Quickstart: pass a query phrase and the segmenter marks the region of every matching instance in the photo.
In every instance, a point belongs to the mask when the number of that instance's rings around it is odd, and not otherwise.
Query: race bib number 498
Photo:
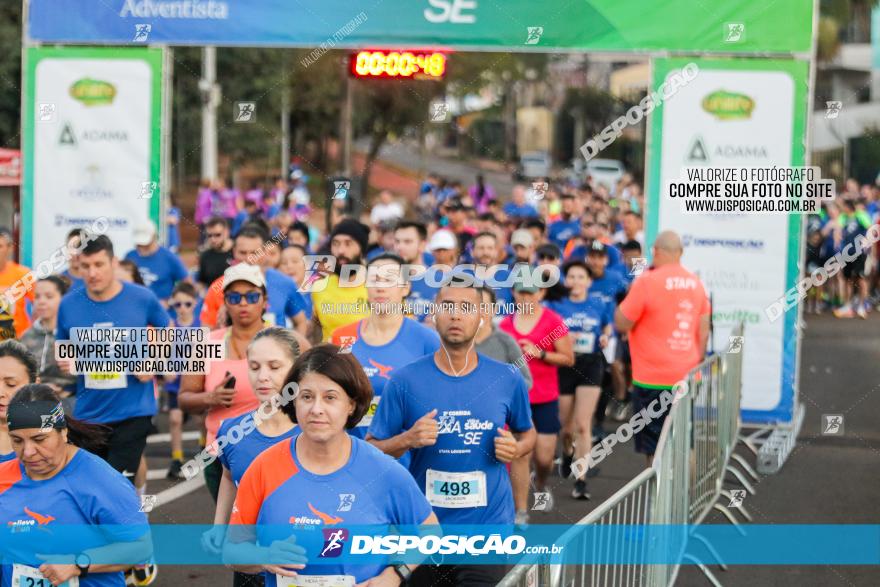
[[[428,469],[426,473],[426,493],[429,503],[433,506],[448,508],[460,508],[483,507],[487,505],[486,481],[485,472],[479,471],[455,473],[439,471]]]

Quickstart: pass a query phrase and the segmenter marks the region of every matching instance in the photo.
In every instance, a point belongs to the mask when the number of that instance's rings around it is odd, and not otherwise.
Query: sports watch
[[[403,564],[392,567],[393,569],[398,576],[400,577],[401,581],[401,585],[405,584],[412,575],[412,571],[408,565]]]
[[[80,572],[79,578],[82,579],[86,578],[89,572],[91,561],[91,557],[84,552],[77,555],[75,559],[75,564]]]

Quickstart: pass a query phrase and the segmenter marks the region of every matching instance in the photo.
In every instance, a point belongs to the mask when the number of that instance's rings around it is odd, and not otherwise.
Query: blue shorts
[[[558,399],[554,401],[537,404],[530,404],[534,426],[538,434],[557,434],[561,429],[561,423],[559,415]]]
[[[166,391],[167,395],[168,407],[170,409],[178,409],[179,406],[178,401],[178,392],[174,391]]]
[[[647,423],[642,430],[634,435],[636,451],[650,456],[655,453],[664,422],[671,408],[670,404],[658,418],[651,418],[648,413]],[[663,392],[669,391],[673,388],[648,388],[633,384],[632,409],[634,414],[647,407],[655,400],[659,402],[660,397]],[[654,410],[656,412],[660,404],[658,403]]]

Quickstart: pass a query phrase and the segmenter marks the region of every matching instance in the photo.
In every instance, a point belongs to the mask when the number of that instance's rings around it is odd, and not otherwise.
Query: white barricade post
[[[695,367],[678,386],[678,399],[672,407],[663,427],[652,466],[643,471],[559,538],[557,543],[569,557],[578,552],[583,560],[599,561],[591,564],[555,564],[550,555],[527,558],[517,564],[498,585],[504,587],[555,587],[573,585],[609,586],[628,585],[663,587],[674,583],[683,560],[696,564],[717,584],[702,562],[686,554],[690,528],[699,525],[714,506],[721,492],[725,473],[738,438],[742,372],[742,350],[737,352],[714,355]],[[740,324],[731,334],[742,337],[744,327]]]

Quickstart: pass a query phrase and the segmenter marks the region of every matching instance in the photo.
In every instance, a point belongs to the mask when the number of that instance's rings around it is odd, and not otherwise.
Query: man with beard
[[[441,288],[436,300],[436,313],[432,316],[441,342],[441,349],[394,371],[384,388],[381,402],[371,423],[367,439],[388,455],[398,457],[408,450],[412,456],[409,470],[433,507],[441,524],[462,525],[513,525],[515,514],[510,477],[506,464],[531,452],[537,435],[532,424],[525,381],[516,368],[476,353],[475,337],[486,318],[481,315],[482,294],[478,289],[451,285]],[[423,565],[412,575],[409,585],[448,585],[478,587],[496,585],[507,572],[503,565]]]
[[[313,283],[310,289],[312,295],[314,319],[320,328],[323,342],[329,341],[333,332],[337,329],[367,317],[370,313],[367,304],[367,293],[365,285],[365,270],[363,258],[369,239],[369,229],[357,220],[346,218],[337,223],[331,231],[329,244],[331,257],[335,258],[335,265],[331,262],[332,273]],[[306,267],[313,271],[315,267]]]

